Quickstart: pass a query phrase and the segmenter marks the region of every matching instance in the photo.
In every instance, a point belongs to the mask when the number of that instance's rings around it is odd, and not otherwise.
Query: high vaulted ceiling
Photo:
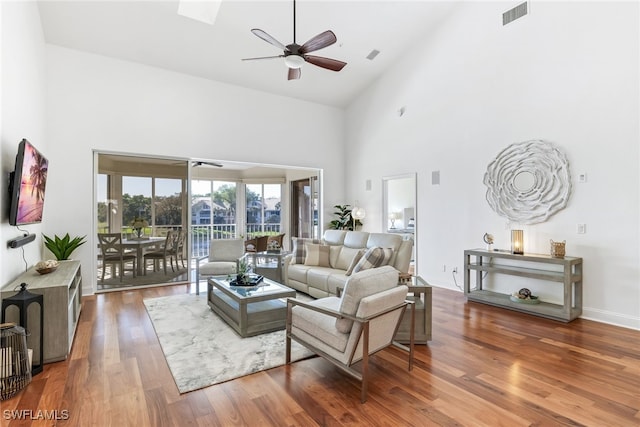
[[[432,28],[440,24],[458,3],[451,1],[381,1],[297,0],[297,43],[301,44],[325,30],[332,30],[337,36],[337,43],[312,54],[336,59],[349,63],[341,72],[334,72],[304,63],[301,80],[287,81],[287,69],[282,59],[242,62],[241,58],[278,55],[283,52],[250,33],[251,28],[260,28],[287,46],[293,41],[293,1],[256,1],[222,0],[214,25],[210,25],[178,14],[178,1],[42,1],[38,2],[45,39],[47,43],[158,67],[208,79],[332,106],[345,107],[399,58],[411,55],[413,47],[425,42]],[[373,61],[365,58],[375,49],[381,52]]]

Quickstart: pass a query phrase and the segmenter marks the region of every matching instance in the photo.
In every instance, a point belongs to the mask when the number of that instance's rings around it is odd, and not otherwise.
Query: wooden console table
[[[520,255],[504,251],[489,251],[481,249],[464,250],[464,291],[467,299],[510,309],[565,322],[569,322],[580,316],[582,312],[582,258],[574,257],[568,257],[556,258],[549,255],[527,253]],[[525,304],[511,301],[510,295],[483,289],[483,275],[490,274],[504,274],[559,283],[563,285],[563,304],[555,304],[542,301],[538,304]],[[493,259],[511,260],[527,266],[516,265],[494,264]],[[471,289],[471,271],[475,271],[475,278],[476,289]],[[553,266],[560,266],[562,271],[553,270]]]

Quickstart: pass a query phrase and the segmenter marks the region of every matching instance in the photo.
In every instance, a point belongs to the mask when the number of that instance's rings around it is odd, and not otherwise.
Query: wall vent
[[[373,49],[367,56],[366,58],[370,60],[373,60],[380,52],[379,50]]]
[[[503,26],[508,24],[519,18],[520,18],[528,14],[528,1],[526,1],[503,13]]]

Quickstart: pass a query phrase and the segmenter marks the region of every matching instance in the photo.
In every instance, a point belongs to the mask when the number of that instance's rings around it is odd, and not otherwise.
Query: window
[[[281,227],[281,184],[247,184],[245,193],[246,197],[246,230],[247,236],[270,234],[276,234],[280,233]]]

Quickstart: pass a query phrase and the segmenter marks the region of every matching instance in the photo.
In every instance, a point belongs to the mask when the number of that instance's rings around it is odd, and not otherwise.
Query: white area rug
[[[209,308],[205,295],[184,294],[143,300],[158,337],[166,359],[180,393],[184,393],[285,364],[285,330],[279,331],[247,338],[242,338]],[[311,356],[311,352],[292,340],[292,362]]]

